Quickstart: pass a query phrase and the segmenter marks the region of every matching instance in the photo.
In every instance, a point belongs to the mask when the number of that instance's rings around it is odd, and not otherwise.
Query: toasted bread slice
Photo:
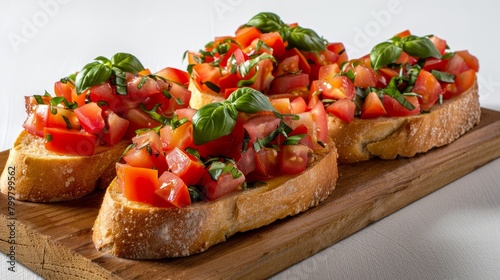
[[[425,113],[418,115],[402,117],[383,117],[372,119],[362,119],[356,118],[352,123],[347,123],[329,114],[328,121],[329,135],[334,141],[338,150],[340,163],[350,163],[368,160],[375,157],[386,159],[393,159],[399,156],[406,157],[411,157],[437,147],[451,143],[479,123],[481,112],[479,101],[477,80],[470,89],[458,96],[444,101],[442,105],[434,105],[429,113]]]
[[[205,251],[211,246],[224,241],[236,233],[258,228],[283,218],[300,213],[320,203],[334,190],[338,175],[337,164],[337,154],[334,144],[330,141],[325,149],[315,155],[314,160],[305,171],[296,176],[278,177],[261,186],[240,191],[211,202],[195,203],[185,208],[160,208],[129,201],[124,196],[115,180],[106,191],[100,211],[93,227],[93,240],[97,249],[120,257],[136,259],[154,259],[186,256]]]
[[[44,144],[44,139],[22,131],[16,140],[11,150],[4,170],[0,178],[0,184],[1,192],[5,194],[9,193],[8,167],[15,168],[15,186],[14,195],[17,200],[36,202],[51,202],[72,200],[86,195],[100,187],[107,187],[116,175],[115,165],[129,142],[123,141],[112,147],[98,146],[94,155],[90,156],[72,156],[60,155],[45,149]]]

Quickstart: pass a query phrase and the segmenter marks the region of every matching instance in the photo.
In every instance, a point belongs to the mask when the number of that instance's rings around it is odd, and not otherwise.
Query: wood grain
[[[48,204],[40,204],[15,201],[13,216],[8,213],[8,196],[0,195],[0,250],[6,254],[10,253],[8,222],[15,222],[15,259],[45,278],[56,279],[79,278],[84,279],[144,279],[167,278],[178,279],[263,278],[268,277],[308,257],[453,181],[500,156],[500,112],[482,109],[481,124],[453,143],[412,158],[387,161],[377,160],[339,167],[340,176],[336,190],[326,201],[302,214],[276,222],[263,228],[235,235],[226,242],[213,247],[206,252],[191,257],[156,261],[139,261],[116,258],[96,251],[91,240],[91,228],[102,200],[103,192],[97,192],[76,201]],[[0,153],[0,168],[4,167],[8,155],[8,151]]]

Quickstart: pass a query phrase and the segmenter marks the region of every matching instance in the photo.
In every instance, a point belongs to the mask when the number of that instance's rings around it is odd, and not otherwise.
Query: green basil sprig
[[[236,123],[238,112],[251,113],[255,113],[261,111],[276,111],[266,96],[260,92],[254,89],[245,87],[246,88],[239,88],[232,93],[227,100],[219,102],[210,103],[203,106],[197,111],[193,117],[193,131],[194,141],[197,146],[231,133]]]
[[[145,69],[144,67],[138,59],[131,54],[125,53],[117,53],[109,59],[102,56],[95,58],[93,62],[87,63],[76,76],[75,83],[77,94],[80,94],[89,88],[93,86],[101,84],[107,81],[111,78],[114,77],[113,83],[117,85],[117,94],[126,95],[126,72],[134,73],[135,74]]]
[[[326,49],[326,41],[322,38],[314,31],[312,29],[304,28],[299,26],[291,27],[283,22],[279,16],[273,13],[267,12],[263,12],[254,16],[247,22],[246,26],[253,26],[260,30],[262,33],[275,32],[279,32],[284,41],[288,41],[288,46],[291,48],[295,47],[301,50],[308,51],[321,51]]]
[[[399,104],[400,104],[410,111],[414,109],[414,105],[409,102],[403,95],[399,90],[399,85],[397,84],[401,83],[401,81],[398,77],[393,77],[390,82],[386,88],[382,90],[384,93],[397,100]]]
[[[431,70],[431,73],[438,81],[443,82],[450,83],[454,83],[455,81],[455,75],[445,72],[435,70]]]
[[[404,38],[395,37],[385,42],[380,43],[373,47],[370,53],[370,58],[373,69],[377,70],[383,67],[396,62],[399,58],[402,52],[403,51],[412,56],[424,59],[430,57],[441,58],[441,55],[435,46],[429,38],[430,36],[419,37],[417,36],[411,35]]]

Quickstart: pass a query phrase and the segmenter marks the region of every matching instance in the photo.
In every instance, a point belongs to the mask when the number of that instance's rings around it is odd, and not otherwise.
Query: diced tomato
[[[260,40],[264,42],[266,45],[272,49],[272,55],[276,57],[281,57],[285,52],[285,45],[279,32],[270,32],[268,33],[264,33],[259,36]]]
[[[272,60],[268,59],[265,59],[258,62],[257,66],[254,67],[257,76],[254,78],[254,82],[250,87],[262,92],[267,92],[274,77],[272,74],[273,68],[273,64]],[[249,77],[255,77],[247,75],[245,78],[246,79]],[[253,75],[255,74],[251,73],[249,74]]]
[[[203,63],[201,64],[197,64],[193,66],[192,71],[191,77],[195,83],[195,85],[199,91],[204,92],[210,92],[218,94],[220,92],[215,92],[205,84],[210,83],[216,86],[219,86],[219,80],[221,76],[220,70],[216,67],[212,66],[208,63]]]
[[[167,84],[159,81],[159,83],[162,88],[162,95],[169,94],[169,109],[162,112],[166,115],[170,115],[174,111],[181,108],[186,108],[189,106],[189,102],[191,97],[191,91],[185,87],[175,83],[171,83]]]
[[[160,136],[156,132],[155,130],[148,130],[142,132],[133,138],[132,141],[134,143],[139,147],[149,146],[148,151],[149,149],[149,153],[153,154],[157,154],[161,153],[162,149],[162,144]]]
[[[79,94],[77,93],[76,89],[72,91],[72,102],[76,102],[78,105],[79,106],[83,106],[85,103],[86,105],[87,98],[89,91],[88,89],[83,92]]]
[[[287,57],[280,62],[279,61],[278,65],[273,74],[277,77],[288,74],[295,74],[299,72],[299,56],[297,55],[292,55],[294,56]]]
[[[312,150],[308,146],[302,145],[283,145],[279,152],[279,168],[280,174],[288,174],[292,175],[297,174],[305,170],[307,166],[309,159],[309,155],[312,154]]]
[[[318,74],[318,79],[323,80],[329,81],[331,80],[341,72],[340,68],[337,63],[335,63],[326,65],[320,67]]]
[[[293,91],[294,89],[307,87],[309,83],[309,75],[302,73],[297,74],[293,74],[283,75],[278,77],[272,81],[270,90],[268,94],[280,94],[289,93]]]
[[[461,50],[463,51],[456,51],[455,53],[459,55],[462,58],[469,68],[471,68],[476,72],[480,71],[479,70],[479,64],[478,60],[475,56],[471,54],[466,50]]]
[[[344,76],[336,76],[329,81],[323,80],[317,80],[312,83],[310,91],[310,97],[318,92],[321,93],[322,99],[332,99],[336,100],[341,99],[353,99],[355,92],[355,88],[353,84],[348,77]]]
[[[156,80],[148,76],[143,76],[136,74],[127,73],[127,98],[134,102],[142,102],[146,97],[160,93],[161,93],[161,89]]]
[[[271,105],[281,114],[290,114],[292,113],[292,109],[290,99],[288,98],[275,98],[270,100]]]
[[[103,141],[105,145],[112,146],[120,142],[124,137],[127,131],[128,125],[129,125],[129,121],[119,116],[111,110],[108,110],[103,113],[104,117],[105,115],[106,130],[103,136]]]
[[[352,100],[348,99],[339,99],[325,108],[326,112],[332,114],[342,120],[348,123],[352,122],[354,118],[356,107],[356,106]]]
[[[361,109],[361,113],[360,118],[364,119],[381,117],[387,114],[382,102],[378,96],[375,92],[370,92],[365,99]]]
[[[248,56],[245,54],[237,43],[228,43],[224,44],[230,48],[223,54],[221,54],[221,56],[219,60],[219,66],[222,68],[226,67],[228,70],[242,63],[248,59]]]
[[[184,150],[193,144],[193,130],[192,123],[189,121],[179,126],[174,129],[169,125],[163,126],[160,130],[160,135],[162,142],[163,147],[163,151],[167,152],[172,150],[176,147],[182,150]]]
[[[178,176],[183,180],[186,185],[193,185],[197,184],[203,174],[204,170],[204,165],[199,159],[192,155],[176,147],[166,155],[166,159],[171,172]]]
[[[124,164],[117,164],[117,172],[118,182],[122,188],[122,191],[127,200],[137,202],[145,203],[153,205],[155,200],[155,191],[159,188],[158,172],[157,170],[148,168],[135,167]]]
[[[238,74],[236,73],[232,73],[234,74],[229,74],[221,77],[219,80],[220,91],[225,93],[226,89],[233,88],[237,88],[238,82],[241,80]],[[226,98],[228,97],[227,95]]]
[[[278,171],[278,154],[277,150],[273,148],[264,147],[254,153],[255,170],[252,174],[252,178],[257,179],[261,179],[261,180],[265,179],[270,178],[276,175]]]
[[[470,69],[461,73],[455,78],[455,82],[458,88],[459,92],[463,92],[471,88],[474,83],[476,79],[476,74],[474,69]]]
[[[339,55],[327,49],[322,51],[308,52],[303,52],[305,56],[309,63],[311,70],[309,74],[311,80],[315,80],[319,78],[318,77],[319,70],[322,66],[331,64],[336,63]]]
[[[61,107],[55,106],[49,106],[46,125],[48,127],[57,128],[61,128],[74,129],[79,130],[81,127],[80,123],[76,115],[72,110]]]
[[[131,138],[135,136],[138,129],[151,128],[157,127],[161,125],[160,122],[156,121],[149,115],[138,108],[134,108],[127,111],[125,118],[129,120],[129,124],[125,138]]]
[[[182,208],[187,206],[191,204],[191,200],[188,188],[181,178],[170,172],[166,171],[158,178],[159,187],[154,193],[169,204],[174,206],[178,208]]]
[[[56,96],[63,97],[69,102],[72,102],[72,91],[76,91],[75,86],[69,82],[64,83],[60,81],[56,81],[54,85],[54,92]]]
[[[97,141],[97,137],[84,131],[61,128],[44,127],[44,131],[45,143],[45,148],[50,151],[60,154],[69,155],[90,156],[94,154],[95,148]]]
[[[257,139],[261,139],[266,137],[272,133],[272,132],[278,128],[280,121],[280,119],[273,115],[256,115],[248,120],[243,124],[243,128],[248,134],[250,138],[251,143],[255,142]]]
[[[474,83],[476,79],[476,73],[473,68],[463,72],[459,74],[455,77],[455,83],[446,85],[443,95],[444,98],[448,99],[450,98],[458,95],[469,89]]]
[[[155,75],[159,76],[168,80],[174,82],[178,83],[187,87],[189,84],[189,74],[188,72],[171,67],[167,67],[162,69],[155,73]]]
[[[445,55],[444,54],[446,50],[447,42],[444,40],[436,36],[432,36],[428,39],[430,39],[432,43],[433,43],[438,51],[441,55]]]
[[[410,102],[415,108],[413,110],[409,110],[398,102],[397,100],[387,95],[383,95],[383,105],[388,115],[393,117],[398,116],[403,116],[416,115],[420,113],[420,105],[417,97],[415,96],[404,96],[404,98]]]
[[[240,189],[242,185],[245,181],[245,176],[238,170],[235,177],[232,172],[222,172],[216,181],[212,177],[206,168],[201,180],[203,187],[205,191],[206,198],[209,200],[214,200],[234,192]]]
[[[430,72],[430,71],[435,70],[440,70],[447,64],[448,60],[444,59],[441,59],[430,57],[431,58],[427,58],[424,63],[423,68],[424,69]]]
[[[378,69],[379,74],[379,81],[384,87],[387,86],[393,77],[399,76],[399,72],[391,68],[385,67],[381,67],[383,68]]]
[[[279,61],[281,61],[288,57],[295,56],[296,54],[299,58],[299,68],[302,72],[303,73],[308,74],[311,72],[311,68],[307,60],[300,50],[299,50],[296,48],[292,48],[287,50],[286,51],[280,59],[279,57]]]
[[[307,103],[305,101],[303,97],[300,96],[295,98],[290,102],[290,105],[292,109],[292,113],[294,114],[298,114],[306,111],[307,107]]]
[[[104,129],[105,125],[104,119],[102,115],[102,110],[97,104],[92,102],[84,105],[75,109],[74,110],[75,114],[84,130],[92,134],[98,134]]]
[[[315,146],[312,140],[312,136],[308,134],[309,130],[304,124],[300,124],[300,125],[294,128],[293,131],[288,134],[288,136],[302,135],[306,135],[299,141],[299,143],[308,147],[312,150]],[[285,139],[286,138],[281,135],[280,134],[278,141],[277,140],[278,145],[282,145]]]
[[[135,146],[127,151],[122,157],[125,162],[130,165],[136,167],[146,168],[150,169],[153,168],[154,164],[152,157],[152,156],[148,151],[148,147],[146,146]]]
[[[442,94],[442,89],[440,84],[438,80],[429,72],[423,69],[420,71],[412,91],[422,96],[418,102],[420,102],[420,106],[423,110],[428,111],[434,104],[439,98],[439,95]]]
[[[395,37],[405,38],[406,37],[410,36],[411,34],[410,30],[406,29],[408,30],[404,30],[395,35]]]
[[[405,52],[403,51],[400,56],[398,60],[394,63],[396,64],[405,65],[405,64],[414,65],[418,60],[415,58],[409,55]]]
[[[339,65],[343,64],[344,62],[348,61],[348,56],[344,46],[343,43],[339,42],[333,42],[327,44],[327,49],[339,55],[336,62]]]
[[[328,139],[328,126],[326,112],[322,102],[321,102],[317,96],[313,96],[309,101],[308,107],[309,107],[315,124],[313,140],[319,141],[323,143],[327,143]]]
[[[235,41],[243,48],[245,48],[250,45],[250,43],[261,35],[261,32],[256,27],[252,26],[247,26],[239,28],[236,32],[236,34]]]
[[[355,86],[363,88],[374,87],[377,85],[378,79],[379,81],[376,71],[371,68],[367,67],[363,65],[357,65],[353,70],[355,74],[354,85]]]
[[[46,127],[49,111],[49,105],[39,104],[41,105],[33,105],[33,106],[26,104],[27,108],[29,108],[28,116],[23,125],[23,127],[28,133],[42,137],[44,136],[44,128]]]
[[[115,112],[120,114],[124,114],[129,108],[124,101],[125,97],[120,95],[116,93],[116,88],[111,86],[109,83],[103,83],[103,84],[90,87],[89,92],[89,97],[90,101],[97,103],[103,110],[109,109]]]
[[[444,68],[444,71],[449,73],[455,75],[455,76],[470,69],[470,68],[466,63],[462,56],[458,54],[454,54],[448,61]]]
[[[185,118],[190,121],[192,121],[194,115],[197,111],[196,109],[190,108],[179,108],[181,109],[176,109],[174,113],[179,118],[177,119],[181,119]]]
[[[143,75],[151,75],[152,73],[150,69],[148,68],[146,68],[142,70],[137,73],[137,74],[145,76]]]
[[[246,150],[241,156],[236,163],[237,168],[246,176],[254,171],[256,167],[255,162],[255,151],[252,146],[249,146]]]

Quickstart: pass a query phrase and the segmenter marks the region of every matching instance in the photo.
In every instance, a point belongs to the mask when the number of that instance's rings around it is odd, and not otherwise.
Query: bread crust
[[[339,163],[351,163],[368,160],[375,157],[386,159],[393,159],[399,156],[404,157],[412,157],[419,153],[426,152],[435,147],[439,147],[451,143],[479,123],[481,112],[479,101],[477,80],[470,89],[456,97],[444,101],[442,105],[437,104],[432,107],[431,112],[418,115],[401,117],[381,117],[373,119],[356,119],[350,123],[346,123],[336,117],[329,115],[328,120],[329,135],[336,144],[339,155]]]
[[[129,142],[123,141],[112,147],[98,146],[94,155],[90,156],[70,156],[60,155],[44,149],[44,140],[40,137],[34,136],[22,130],[10,151],[5,167],[0,178],[0,191],[5,194],[9,193],[8,176],[8,167],[14,167],[16,172],[14,196],[16,200],[36,202],[51,202],[72,200],[90,193],[97,188],[107,187],[116,175],[115,165]]]
[[[246,231],[266,225],[283,218],[300,213],[320,203],[334,190],[338,175],[337,164],[337,154],[334,144],[330,141],[327,149],[315,155],[315,159],[306,170],[298,175],[276,178],[266,185],[240,191],[211,202],[195,203],[185,208],[158,208],[139,203],[127,201],[115,180],[106,191],[98,216],[93,227],[93,241],[97,249],[123,258],[140,259],[154,259],[187,256],[205,251],[211,246],[224,241],[235,233]]]

